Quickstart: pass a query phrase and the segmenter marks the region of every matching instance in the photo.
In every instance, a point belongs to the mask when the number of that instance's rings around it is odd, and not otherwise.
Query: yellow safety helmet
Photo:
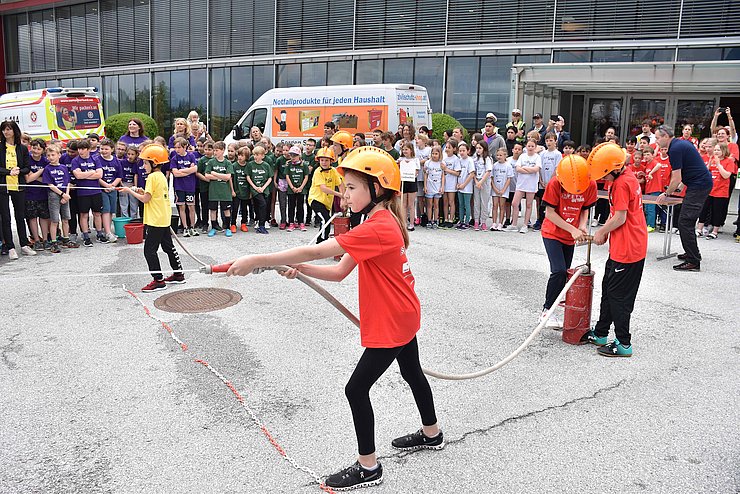
[[[578,155],[571,154],[563,158],[558,165],[556,171],[556,176],[563,188],[568,192],[572,194],[581,194],[585,192],[591,182],[590,178],[588,165],[585,159]]]
[[[338,166],[337,170],[343,177],[346,170],[354,170],[372,177],[376,178],[381,187],[385,189],[400,192],[401,184],[400,168],[391,155],[382,149],[372,146],[364,146],[353,149]],[[374,187],[371,187],[371,195],[374,195]]]
[[[316,159],[323,158],[327,158],[331,160],[332,162],[336,159],[334,151],[329,147],[325,147],[320,149],[319,149],[316,155]]]
[[[599,180],[613,171],[621,169],[625,165],[626,157],[626,152],[618,145],[612,142],[606,142],[600,144],[593,148],[587,159],[587,162],[590,174],[590,178],[594,180]]]
[[[170,162],[169,154],[166,148],[161,145],[157,144],[150,144],[143,148],[139,156],[140,159],[154,162],[154,163],[159,165]]]
[[[345,149],[349,149],[353,147],[353,137],[350,133],[346,131],[340,130],[331,136],[331,141],[335,143],[341,144]]]

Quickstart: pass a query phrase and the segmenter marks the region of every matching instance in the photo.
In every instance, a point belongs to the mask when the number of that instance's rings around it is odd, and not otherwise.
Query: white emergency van
[[[71,139],[85,138],[90,133],[95,133],[102,137],[105,125],[102,106],[97,90],[93,87],[79,88],[63,88],[50,88],[3,94],[0,98],[0,121],[11,120],[18,124],[22,132],[27,133],[33,138],[56,139],[66,142]]]
[[[373,85],[355,85],[279,88],[269,90],[256,101],[240,119],[231,132],[224,140],[227,144],[233,141],[249,137],[250,129],[255,126],[274,142],[303,143],[309,138],[320,139],[324,134],[324,123],[333,121],[338,130],[345,130],[351,133],[362,132],[366,134],[376,129],[395,132],[400,124],[411,124],[418,128],[423,125],[431,128],[431,110],[426,87],[409,84],[377,84]]]

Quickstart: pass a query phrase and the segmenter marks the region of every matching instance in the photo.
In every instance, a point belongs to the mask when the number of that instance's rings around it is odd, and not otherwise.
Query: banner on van
[[[359,132],[367,133],[377,128],[386,129],[388,122],[388,106],[382,105],[378,106],[357,106],[307,107],[273,107],[272,115],[276,137],[310,137],[319,138],[324,136],[323,124],[332,120],[338,128],[352,133]]]
[[[51,100],[50,111],[54,116],[58,127],[63,130],[95,129],[101,125],[99,102],[98,98],[56,98]]]

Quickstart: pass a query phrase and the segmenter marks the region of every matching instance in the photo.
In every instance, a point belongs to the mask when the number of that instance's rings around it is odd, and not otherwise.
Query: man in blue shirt
[[[712,187],[712,176],[703,160],[691,142],[686,140],[675,139],[673,129],[665,125],[659,127],[655,134],[659,147],[667,147],[672,170],[670,182],[665,191],[657,199],[657,204],[663,204],[668,196],[675,192],[681,182],[687,187],[678,221],[678,227],[683,248],[685,252],[677,257],[684,262],[672,267],[678,271],[700,271],[701,256],[696,239],[695,228],[698,217]]]

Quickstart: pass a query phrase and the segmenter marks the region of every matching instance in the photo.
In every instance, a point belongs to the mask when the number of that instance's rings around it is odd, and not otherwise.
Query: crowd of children
[[[226,145],[205,135],[193,136],[189,119],[175,119],[175,133],[166,141],[162,138],[114,141],[91,134],[85,139],[69,141],[64,150],[59,142],[36,139],[27,143],[28,163],[18,184],[26,183],[24,215],[29,241],[22,252],[31,256],[42,249],[58,253],[63,248],[92,247],[91,220],[98,243],[116,242],[111,223],[114,215],[140,219],[144,205],[132,194],[119,194],[120,187],[143,188],[148,174],[138,154],[151,141],[167,147],[171,160],[161,168],[172,189],[179,217],[177,232],[184,237],[224,234],[229,238],[239,231],[266,234],[271,227],[288,232],[305,231],[312,225],[318,227],[343,208],[341,177],[331,173],[351,148],[365,145],[368,141],[389,152],[397,161],[401,173],[403,208],[408,231],[420,225],[430,229],[522,232],[540,229],[546,213],[542,197],[560,161],[571,154],[587,157],[592,147],[580,146],[548,130],[526,132],[514,125],[508,127],[503,147],[491,147],[491,135],[474,133],[469,143],[462,139],[462,129],[447,130],[443,141],[432,139],[427,129],[404,125],[397,134],[376,130],[369,138],[360,133],[351,135],[327,124],[322,140],[309,139],[302,145],[274,144],[254,128],[248,139]],[[696,231],[697,236],[714,239],[725,222],[739,158],[737,144],[731,143],[731,130],[720,127],[714,136],[697,142],[687,125],[682,137],[697,146],[713,176],[714,187],[702,211]],[[646,195],[660,195],[670,181],[671,169],[667,148],[659,148],[648,124],[641,135],[625,139],[626,161]],[[667,228],[665,210],[654,204],[644,204],[648,232]],[[600,199],[596,205],[593,226],[603,225],[609,215],[606,200]],[[3,253],[18,258],[11,242],[3,242]],[[133,120],[128,127],[141,131],[141,123]],[[329,227],[318,237],[319,242],[328,237]],[[604,139],[618,142],[613,132]],[[600,180],[600,190],[610,185]],[[360,220],[353,214],[353,225]]]

